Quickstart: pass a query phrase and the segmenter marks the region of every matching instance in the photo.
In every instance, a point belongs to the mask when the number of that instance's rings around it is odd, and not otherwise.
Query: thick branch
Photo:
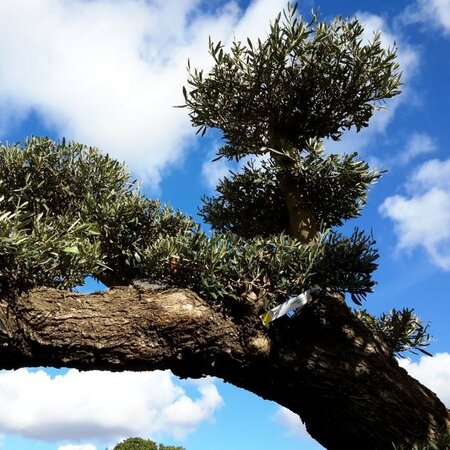
[[[237,303],[237,309],[226,314],[189,291],[177,290],[158,293],[134,287],[122,287],[102,293],[86,295],[42,288],[24,295],[13,302],[0,301],[0,367],[8,369],[29,366],[75,367],[82,370],[141,370],[170,369],[180,377],[216,376],[287,407],[301,416],[312,436],[329,449],[355,448],[374,449],[388,449],[393,441],[400,443],[428,438],[449,424],[447,410],[434,394],[411,377],[400,367],[384,345],[361,321],[354,316],[341,299],[330,294],[324,294],[306,306],[298,317],[278,319],[268,331],[261,325],[253,308]]]

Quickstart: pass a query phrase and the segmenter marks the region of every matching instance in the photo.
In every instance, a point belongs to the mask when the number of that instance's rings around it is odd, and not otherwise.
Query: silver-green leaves
[[[371,40],[366,40],[363,27],[357,19],[348,20],[337,18],[329,23],[321,22],[315,15],[309,23],[297,15],[295,7],[289,7],[272,22],[267,40],[254,42],[248,39],[245,43],[236,40],[228,51],[221,43],[209,43],[209,51],[214,61],[212,69],[206,75],[201,69],[189,69],[188,88],[184,88],[185,106],[188,110],[193,125],[203,134],[207,128],[219,128],[223,133],[226,145],[219,150],[219,154],[231,158],[240,158],[246,155],[264,153],[264,148],[294,147],[302,152],[309,138],[338,140],[344,131],[353,127],[358,131],[367,126],[375,109],[381,106],[383,101],[398,94],[401,81],[401,75],[394,48],[384,49],[378,32]]]

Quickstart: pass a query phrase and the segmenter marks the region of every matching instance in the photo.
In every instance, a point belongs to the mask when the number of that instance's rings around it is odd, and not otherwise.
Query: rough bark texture
[[[86,295],[43,288],[34,290],[13,301],[0,301],[0,368],[11,369],[28,366],[74,367],[83,370],[141,370],[170,369],[180,377],[216,376],[290,409],[302,417],[310,434],[328,449],[389,449],[393,441],[401,443],[432,438],[435,432],[449,425],[448,412],[436,395],[408,375],[397,363],[380,340],[354,315],[340,298],[325,292],[310,303],[294,318],[280,318],[267,330],[261,325],[252,305],[242,304],[227,314],[187,290],[157,292],[138,287],[121,287],[106,292]]]

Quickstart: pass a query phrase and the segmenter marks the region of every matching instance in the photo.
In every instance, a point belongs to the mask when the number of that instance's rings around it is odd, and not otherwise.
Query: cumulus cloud
[[[442,30],[445,34],[450,35],[450,0],[418,0],[415,4],[407,8],[402,18],[405,23],[421,23],[428,27],[431,26]]]
[[[96,446],[92,444],[87,444],[75,445],[69,444],[67,445],[63,445],[58,447],[58,450],[96,450]]]
[[[33,111],[58,135],[97,146],[121,160],[125,160],[138,176],[143,177],[156,189],[163,169],[182,160],[193,134],[185,111],[172,107],[183,102],[181,87],[186,81],[186,62],[190,56],[194,65],[207,68],[210,63],[207,53],[208,36],[228,43],[234,35],[262,33],[270,18],[285,5],[285,0],[255,0],[243,13],[232,0],[221,7],[207,8],[200,0],[166,1],[124,0],[120,2],[109,0],[67,0],[24,0],[20,2],[0,2],[0,27],[7,38],[0,41],[0,131],[5,137],[12,123],[19,124]]]
[[[53,378],[43,371],[31,372],[26,369],[20,369],[16,371],[0,371],[0,403],[9,407],[0,409],[0,433],[17,434],[26,438],[53,441],[67,440],[77,442],[96,439],[102,443],[126,436],[147,436],[160,431],[179,439],[193,431],[202,422],[211,419],[216,409],[222,405],[222,399],[216,387],[210,379],[203,379],[195,383],[198,393],[198,398],[190,398],[182,388],[174,383],[174,377],[168,372],[142,372],[138,373],[124,372],[120,373],[100,372],[80,372],[71,369],[65,374]],[[64,450],[95,450],[89,447],[63,447]]]
[[[413,133],[410,137],[403,152],[399,155],[398,160],[399,164],[405,165],[415,158],[419,156],[431,153],[437,150],[437,147],[434,141],[431,137],[424,133]]]
[[[412,175],[406,186],[407,194],[387,197],[379,209],[380,213],[393,221],[398,239],[397,249],[402,250],[411,250],[418,247],[425,249],[434,264],[445,270],[450,270],[450,159],[444,161],[433,159],[422,164]]]
[[[405,368],[411,376],[415,378],[438,395],[447,408],[450,408],[450,353],[437,353],[434,357],[426,356],[422,356],[418,362],[413,362],[407,358],[399,359],[400,366]]]
[[[294,436],[301,439],[312,439],[307,431],[305,426],[298,415],[294,413],[288,409],[280,406],[277,410],[274,417],[275,421],[285,427],[289,436]]]
[[[219,181],[225,177],[229,177],[231,170],[236,169],[237,165],[223,158],[213,161],[216,156],[216,152],[210,153],[208,159],[203,162],[202,169],[202,176],[204,184],[211,190],[215,189]]]

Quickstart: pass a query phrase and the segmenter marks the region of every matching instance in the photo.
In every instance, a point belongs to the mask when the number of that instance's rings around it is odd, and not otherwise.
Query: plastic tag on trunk
[[[283,316],[287,314],[292,311],[298,311],[302,309],[311,299],[312,294],[320,292],[321,289],[317,286],[314,286],[303,293],[289,299],[285,302],[271,309],[260,316],[261,319],[264,325],[267,325],[278,318]]]

